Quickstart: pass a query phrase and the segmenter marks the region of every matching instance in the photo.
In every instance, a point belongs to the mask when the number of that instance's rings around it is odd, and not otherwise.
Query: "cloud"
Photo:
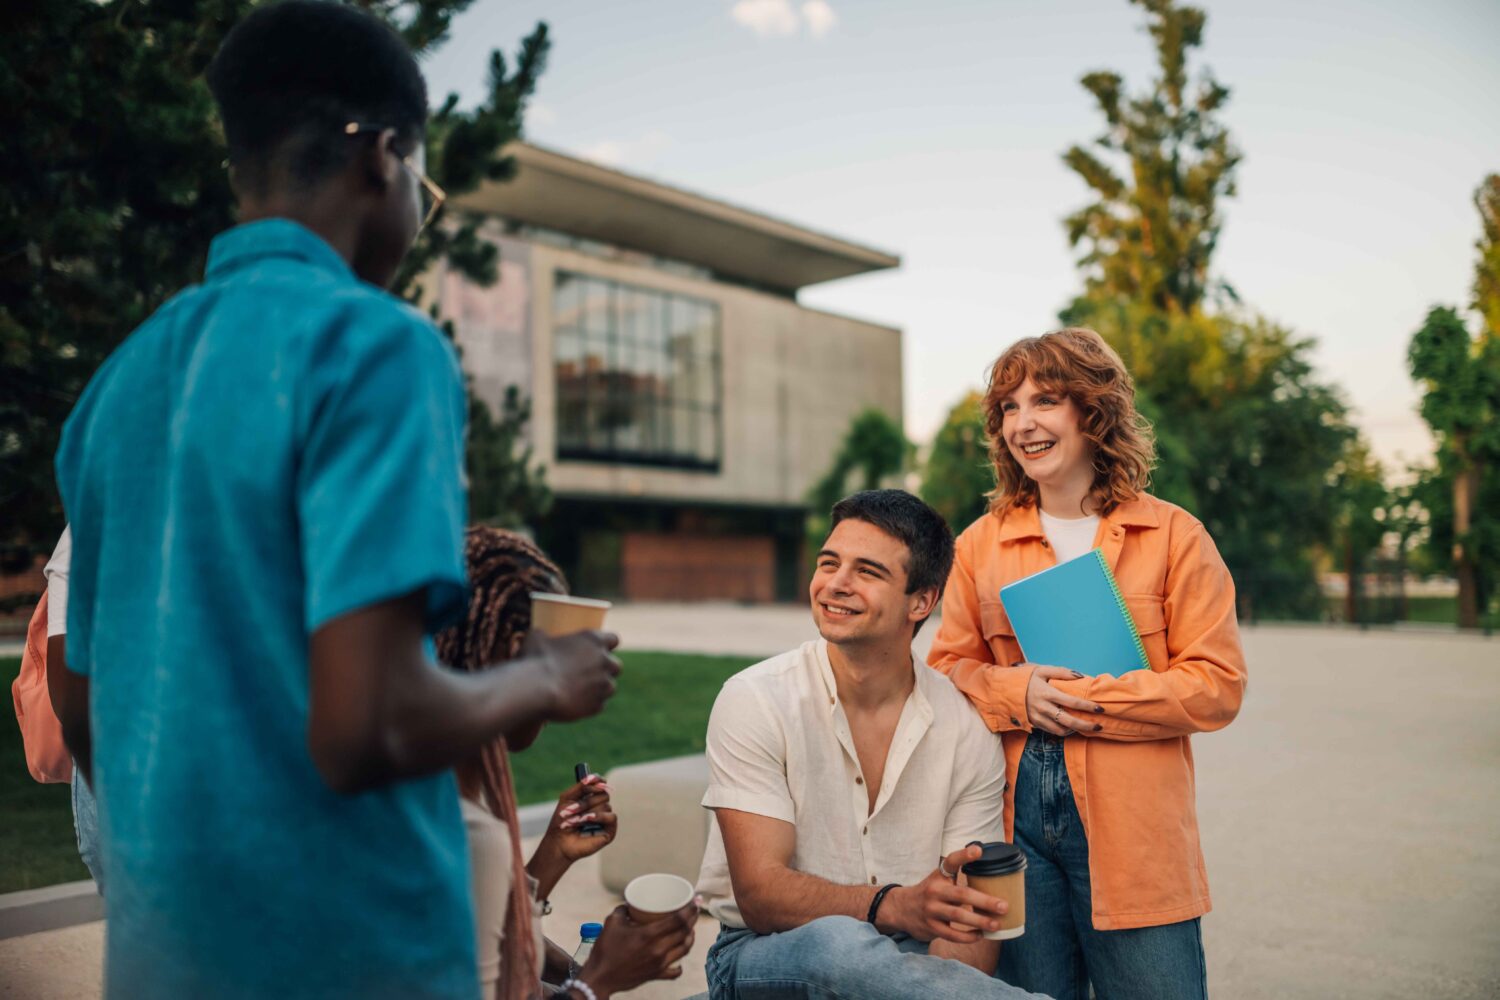
[[[802,18],[810,34],[815,38],[821,38],[831,30],[837,23],[837,17],[830,4],[823,0],[806,0],[801,6]]]
[[[527,105],[524,121],[527,126],[548,126],[556,123],[558,119],[556,111],[548,105],[534,102]]]
[[[627,166],[637,168],[647,166],[672,144],[671,137],[659,130],[653,130],[633,139],[607,139],[594,142],[579,151],[580,156],[606,166],[615,167]]]
[[[793,6],[792,0],[738,0],[729,11],[734,22],[750,29],[761,37],[788,37],[805,31],[814,38],[822,38],[837,24],[836,14],[827,0],[804,0],[799,9]]]

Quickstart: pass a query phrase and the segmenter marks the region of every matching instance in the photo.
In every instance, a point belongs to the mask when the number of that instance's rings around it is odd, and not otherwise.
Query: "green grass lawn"
[[[519,802],[525,804],[552,799],[573,783],[573,765],[585,760],[594,771],[602,773],[621,765],[701,752],[711,705],[725,679],[755,661],[747,657],[722,657],[650,652],[621,652],[624,667],[617,694],[602,715],[576,724],[548,727],[530,749],[511,758]]]
[[[621,765],[702,751],[709,710],[723,681],[753,660],[743,657],[716,657],[650,652],[623,652],[624,669],[617,694],[601,716],[572,725],[548,727],[530,750],[511,759],[519,797],[522,804],[550,800],[573,783],[572,768],[580,759],[600,773]],[[69,786],[36,784],[27,772],[18,727],[9,719],[0,721],[0,853],[0,893],[32,888],[89,877],[78,856],[72,822]],[[18,659],[0,659],[0,675],[7,683],[17,675]]]
[[[1457,621],[1457,597],[1445,596],[1432,597],[1424,596],[1407,598],[1405,621],[1411,622],[1455,625]],[[1326,599],[1325,605],[1330,618],[1336,621],[1341,620],[1345,609],[1343,597],[1331,597]],[[1480,616],[1479,628],[1500,629],[1500,612]],[[1382,599],[1375,603],[1380,614],[1394,614],[1394,599]]]
[[[57,784],[42,785],[35,782],[27,771],[19,729],[12,713],[0,722],[0,819],[0,893],[89,878],[88,871],[79,859],[72,819],[70,786]],[[7,690],[19,671],[18,658],[0,658],[0,674]]]

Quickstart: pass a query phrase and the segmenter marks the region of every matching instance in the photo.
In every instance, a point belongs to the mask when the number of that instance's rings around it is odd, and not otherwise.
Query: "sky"
[[[511,53],[538,20],[549,23],[554,49],[525,121],[532,141],[902,256],[901,268],[813,286],[799,293],[802,304],[901,327],[905,340],[905,430],[925,442],[1007,344],[1057,327],[1057,312],[1081,286],[1060,220],[1088,200],[1087,188],[1061,162],[1061,153],[1100,134],[1103,118],[1077,80],[1093,69],[1122,72],[1129,92],[1145,89],[1156,69],[1141,10],[1121,0],[854,0],[477,0],[423,65],[435,103],[451,91],[467,106],[482,98],[489,50]],[[1392,471],[1430,456],[1431,444],[1404,361],[1409,339],[1433,304],[1468,305],[1479,226],[1471,195],[1487,173],[1500,171],[1500,1],[1486,0],[1207,0],[1207,39],[1193,60],[1232,90],[1224,119],[1244,157],[1213,267],[1247,306],[1313,340],[1319,376],[1341,386],[1358,425]]]

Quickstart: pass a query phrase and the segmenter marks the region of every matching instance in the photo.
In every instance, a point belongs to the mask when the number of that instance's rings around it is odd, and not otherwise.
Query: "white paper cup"
[[[559,636],[603,627],[606,613],[612,606],[612,602],[541,592],[531,592],[532,628],[550,636]]]
[[[676,875],[660,873],[639,876],[628,883],[624,891],[624,898],[632,920],[637,923],[647,923],[662,919],[688,905],[694,899],[694,887],[689,881]]]

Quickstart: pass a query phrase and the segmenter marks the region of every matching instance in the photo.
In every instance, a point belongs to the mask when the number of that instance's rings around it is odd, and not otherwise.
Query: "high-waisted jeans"
[[[1092,927],[1088,844],[1065,767],[1063,739],[1033,731],[1022,754],[1015,788],[1015,842],[1026,852],[1026,931],[1022,937],[1003,943],[998,975],[1010,984],[1062,1000],[1089,1000],[1091,983],[1097,1000],[1206,1000],[1206,969],[1199,918],[1150,928],[1098,931]]]

